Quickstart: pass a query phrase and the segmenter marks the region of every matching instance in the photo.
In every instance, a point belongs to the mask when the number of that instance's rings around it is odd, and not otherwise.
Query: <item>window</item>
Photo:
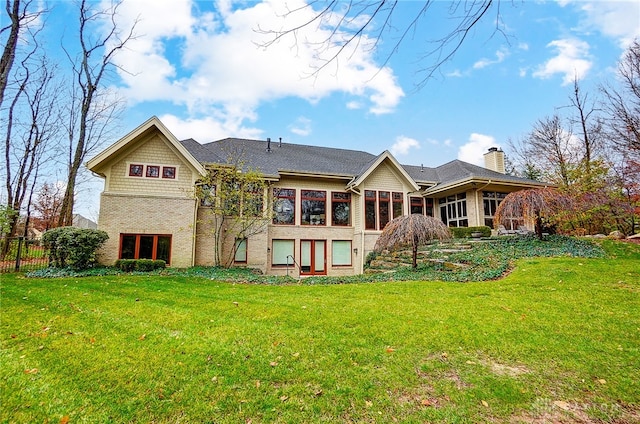
[[[215,206],[216,186],[214,185],[202,184],[198,184],[197,190],[198,196],[200,200],[200,205],[204,207],[210,207]]]
[[[301,190],[301,225],[326,225],[326,192],[324,191]]]
[[[351,215],[350,211],[351,207],[351,193],[336,192],[332,192],[332,226],[348,226],[352,224],[350,219]]]
[[[159,178],[160,168],[159,166],[151,165],[147,165],[146,170],[146,177],[151,178]]]
[[[377,217],[376,212],[376,191],[369,190],[365,190],[365,229],[375,230],[376,228]]]
[[[410,200],[410,210],[411,214],[424,214],[424,199],[421,197],[411,197]]]
[[[334,240],[332,243],[332,266],[352,266],[351,245],[351,241],[347,240]]]
[[[177,175],[177,166],[168,166],[137,164],[129,164],[128,176],[135,177],[155,178],[172,179],[176,179]]]
[[[162,173],[162,178],[167,179],[175,179],[176,175],[176,167],[172,166],[163,166]]]
[[[124,234],[121,234],[119,259],[144,259],[163,260],[168,264],[170,263],[171,235]]]
[[[386,226],[390,219],[390,214],[391,210],[390,205],[390,193],[385,191],[378,192],[379,204],[379,229],[382,230]]]
[[[293,265],[294,251],[294,240],[276,240],[275,238],[272,242],[272,266],[282,266]]]
[[[263,188],[259,185],[251,183],[243,190],[243,202],[242,211],[243,215],[248,216],[258,217],[263,215],[264,196],[264,192]]]
[[[144,176],[143,175],[143,170],[144,166],[140,164],[130,164],[129,169],[129,176],[140,177]]]
[[[439,199],[440,211],[442,221],[450,227],[468,227],[467,209],[466,198],[466,193],[460,193],[460,194],[448,196],[448,197]]]
[[[434,202],[432,198],[424,198],[426,206],[425,211],[425,215],[434,217]]]
[[[495,214],[497,208],[504,198],[506,197],[507,193],[495,192],[490,192],[484,191],[483,194],[484,223],[484,224],[492,228],[493,228],[494,221],[493,217]],[[516,218],[506,226],[511,227],[507,229],[518,229],[519,220],[520,219]]]
[[[234,249],[235,247],[234,262],[237,263],[247,263],[247,241],[246,237],[241,239],[236,239]]]
[[[274,211],[273,224],[280,224],[291,225],[295,224],[295,205],[296,189],[288,189],[274,188],[273,194],[274,200]]]
[[[393,192],[392,194],[393,208],[393,217],[394,219],[398,217],[403,215],[403,197],[404,197],[403,193],[397,192]]]

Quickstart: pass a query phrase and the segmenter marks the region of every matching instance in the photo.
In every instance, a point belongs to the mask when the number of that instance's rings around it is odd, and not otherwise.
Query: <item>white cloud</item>
[[[484,166],[484,153],[486,153],[490,147],[499,147],[494,137],[477,133],[472,133],[469,138],[469,141],[465,144],[459,147],[458,155],[458,159],[470,163],[480,166]]]
[[[640,2],[636,0],[631,1],[584,1],[574,2],[580,10],[584,13],[585,17],[582,25],[587,29],[594,28],[602,34],[617,41],[622,49],[628,47],[634,38],[640,37]]]
[[[397,136],[395,142],[391,147],[390,151],[394,156],[403,155],[407,155],[411,149],[420,149],[420,143],[415,139],[404,136]]]
[[[159,117],[160,119],[167,127],[179,140],[191,138],[201,143],[205,143],[229,137],[245,138],[250,139],[261,139],[262,131],[255,128],[249,128],[241,125],[237,122],[232,122],[221,120],[217,120],[211,117],[206,117],[201,119],[193,118],[183,119],[171,114],[166,114]]]
[[[532,75],[537,78],[549,78],[556,74],[563,74],[563,81],[562,85],[567,85],[572,83],[576,77],[580,79],[584,77],[591,67],[593,63],[589,59],[589,44],[584,41],[572,38],[551,41],[547,46],[556,50],[556,55],[540,66]]]
[[[289,126],[289,130],[293,133],[302,136],[306,136],[310,135],[312,131],[311,124],[312,120],[302,116],[297,118],[295,122]]]
[[[264,102],[287,97],[298,97],[313,103],[336,92],[342,92],[354,98],[345,107],[350,108],[365,102],[371,114],[391,113],[404,95],[391,68],[387,67],[380,69],[374,60],[370,41],[364,33],[354,44],[346,61],[332,62],[329,67],[314,74],[339,49],[335,44],[317,49],[329,36],[331,28],[306,26],[295,37],[285,37],[264,48],[271,35],[261,33],[257,28],[272,29],[296,26],[310,17],[308,8],[300,8],[300,12],[286,15],[284,7],[294,10],[303,4],[301,0],[291,0],[286,4],[278,0],[241,3],[217,2],[215,13],[202,13],[198,7],[205,4],[190,0],[159,2],[152,0],[125,0],[121,12],[125,21],[130,23],[140,15],[136,31],[138,35],[117,58],[117,63],[129,72],[120,74],[125,85],[124,94],[132,103],[150,101],[168,101],[181,106],[187,106],[190,118],[184,124],[198,120],[211,121],[212,116],[221,121],[220,127],[234,127],[246,120],[256,120],[256,108]]]
[[[485,58],[481,59],[473,64],[473,69],[482,69],[486,67],[491,65],[496,64],[503,62],[508,55],[508,50],[504,48],[499,49],[501,50],[496,51],[495,55],[495,59],[491,59]]]

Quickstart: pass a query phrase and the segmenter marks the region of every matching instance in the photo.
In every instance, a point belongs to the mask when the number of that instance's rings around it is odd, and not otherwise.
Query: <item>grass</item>
[[[224,282],[196,276],[131,275],[48,279],[30,279],[15,275],[1,275],[0,422],[170,422],[253,423],[348,422],[465,423],[488,422],[640,422],[640,246],[606,240],[607,258],[531,257],[518,260],[515,269],[504,279],[486,282],[454,283],[434,281],[331,285],[258,285]]]

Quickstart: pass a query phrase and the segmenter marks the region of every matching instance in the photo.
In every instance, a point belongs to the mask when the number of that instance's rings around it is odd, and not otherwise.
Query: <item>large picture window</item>
[[[448,196],[448,197],[439,199],[440,212],[442,221],[450,227],[468,227],[467,207],[466,200],[466,193],[458,193],[460,194]]]
[[[295,244],[294,240],[284,240],[274,239],[272,242],[272,266],[282,266],[293,265],[294,252]]]
[[[326,191],[305,190],[301,190],[301,225],[326,225]]]
[[[171,243],[171,235],[126,234],[121,234],[120,241],[120,246],[119,259],[143,259],[164,260],[166,264],[170,264]]]
[[[351,225],[351,193],[333,192],[331,202],[332,200],[332,226],[347,226]]]
[[[352,254],[351,256],[352,248],[351,250],[352,242],[349,240],[334,240],[332,243],[332,266],[352,266]]]
[[[411,214],[420,214],[420,215],[424,214],[424,199],[421,197],[411,197],[410,200],[410,210]]]
[[[425,215],[434,217],[434,202],[433,198],[425,198]]]
[[[376,228],[377,217],[376,196],[376,191],[370,190],[365,190],[365,228],[371,230],[375,230]]]
[[[393,192],[392,194],[393,208],[393,217],[394,219],[398,217],[403,215],[403,197],[404,197],[403,193],[399,192]]]
[[[390,203],[391,199],[390,198],[390,193],[386,191],[378,191],[379,209],[379,229],[382,230],[386,226],[390,219],[390,214],[391,210]]]
[[[273,206],[274,210],[273,224],[295,225],[295,204],[296,190],[294,189],[274,188],[273,194],[274,202]]]
[[[497,208],[502,201],[506,197],[507,193],[497,192],[490,192],[484,191],[483,196],[484,224],[489,227],[493,228],[494,220],[493,218],[497,209]],[[517,229],[519,223],[517,217],[510,224],[508,229]]]
[[[211,207],[215,206],[216,189],[216,185],[200,184],[197,187],[197,195],[200,200],[200,205],[204,207]]]

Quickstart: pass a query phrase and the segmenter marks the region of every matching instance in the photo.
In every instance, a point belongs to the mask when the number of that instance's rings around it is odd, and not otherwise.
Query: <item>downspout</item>
[[[196,196],[194,200],[195,203],[192,235],[192,250],[191,267],[195,266],[196,246],[198,241],[197,238],[198,211],[199,201]]]
[[[360,231],[360,245],[358,249],[360,257],[359,260],[359,274],[364,274],[364,262],[365,258],[364,253],[365,253],[364,248],[365,244],[364,239],[364,228],[362,227]],[[362,211],[364,211],[363,196],[362,198],[361,192],[357,190],[353,184],[357,177],[354,176],[351,181],[347,185],[345,190],[350,191],[360,196],[360,202],[361,200],[360,209]]]
[[[364,245],[365,247],[364,238],[364,229],[359,230],[361,234],[360,259],[360,265],[359,274],[363,274],[364,272],[364,262],[365,258],[364,253]]]

